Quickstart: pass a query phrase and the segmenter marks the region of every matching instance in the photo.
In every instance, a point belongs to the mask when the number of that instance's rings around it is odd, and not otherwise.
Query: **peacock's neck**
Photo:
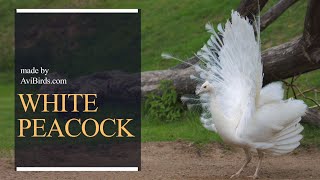
[[[211,106],[212,117],[214,118],[215,127],[216,127],[218,133],[223,140],[228,143],[235,144],[239,144],[240,141],[236,135],[237,122],[239,122],[235,119],[233,119],[225,117],[222,110],[219,109],[219,106]]]

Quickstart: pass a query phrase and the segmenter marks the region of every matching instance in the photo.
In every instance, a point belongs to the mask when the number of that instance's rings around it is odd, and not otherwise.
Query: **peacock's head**
[[[205,81],[201,86],[200,88],[195,91],[196,95],[198,95],[204,93],[211,93],[213,92],[213,88],[211,84],[207,81]]]

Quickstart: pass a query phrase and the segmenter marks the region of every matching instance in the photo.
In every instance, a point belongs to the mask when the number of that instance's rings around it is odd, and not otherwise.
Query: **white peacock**
[[[260,34],[260,27],[259,18],[251,25],[248,19],[240,16],[238,12],[232,10],[231,17],[231,22],[227,21],[224,28],[219,24],[217,34],[211,24],[207,24],[206,28],[212,35],[208,41],[196,55],[201,60],[197,65],[193,65],[199,77],[191,76],[202,83],[196,89],[203,111],[200,119],[204,127],[219,134],[225,143],[240,147],[244,149],[246,157],[245,162],[237,173],[230,177],[238,177],[251,160],[251,151],[258,152],[259,161],[255,172],[252,178],[257,178],[263,157],[266,152],[275,155],[283,155],[291,152],[300,145],[301,135],[303,128],[299,123],[307,108],[303,101],[291,99],[283,100],[283,95],[284,91],[280,82],[274,82],[267,85],[262,88],[263,77],[261,57]],[[161,54],[165,58],[171,58],[178,59],[168,54]],[[191,100],[182,96],[182,101]]]

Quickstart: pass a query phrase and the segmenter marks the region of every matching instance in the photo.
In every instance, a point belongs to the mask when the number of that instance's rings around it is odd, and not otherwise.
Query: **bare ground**
[[[244,159],[244,155],[241,149],[231,149],[218,144],[210,144],[200,148],[192,144],[185,142],[153,142],[142,144],[142,170],[139,172],[16,172],[14,169],[13,160],[8,158],[0,158],[0,179],[69,179],[150,179],[227,179],[239,169]],[[273,157],[267,155],[263,162],[260,177],[262,179],[320,179],[320,151],[315,147],[308,148],[304,147],[300,148],[290,155]],[[240,179],[250,179],[246,176],[253,175],[257,161],[256,154],[252,161],[239,178]]]

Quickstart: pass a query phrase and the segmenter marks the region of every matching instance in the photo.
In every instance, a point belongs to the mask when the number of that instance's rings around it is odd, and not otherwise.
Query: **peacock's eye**
[[[207,86],[204,86],[205,89]]]

